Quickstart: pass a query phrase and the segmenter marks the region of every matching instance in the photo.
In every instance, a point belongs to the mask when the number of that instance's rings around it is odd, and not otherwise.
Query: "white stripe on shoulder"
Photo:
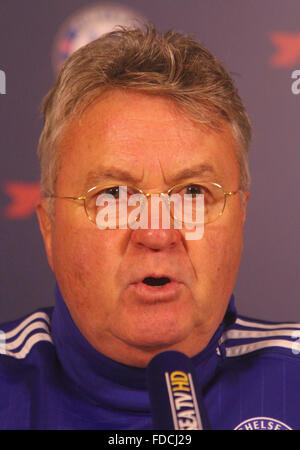
[[[244,319],[238,318],[237,318],[235,322],[236,325],[239,325],[252,328],[273,329],[284,329],[288,328],[293,329],[300,329],[300,323],[286,323],[270,324],[257,321],[249,321]]]
[[[226,348],[226,357],[234,357],[250,353],[254,351],[259,350],[264,348],[277,347],[283,348],[291,350],[291,354],[300,355],[300,344],[299,339],[293,342],[286,340],[263,340],[265,341],[260,341],[253,343],[241,345],[234,346]]]
[[[300,354],[300,323],[265,323],[258,320],[251,320],[243,319],[238,317],[232,327],[223,333],[219,341],[219,345],[225,344],[226,354],[229,357],[240,356],[261,349],[273,347],[279,347],[291,350],[293,354]]]
[[[18,359],[25,358],[35,344],[40,341],[47,341],[52,343],[52,339],[50,333],[50,319],[47,313],[40,311],[32,314],[21,322],[17,327],[6,333],[1,330],[0,337],[0,354],[7,355]],[[18,349],[17,352],[13,350]]]
[[[14,340],[10,342],[6,342],[5,346],[7,350],[13,350],[17,348],[25,341],[27,336],[33,331],[38,329],[42,329],[46,331],[49,335],[49,327],[45,322],[39,321],[35,321],[26,327],[23,331],[19,336],[19,337]]]
[[[24,328],[30,323],[37,319],[42,319],[46,321],[49,325],[50,321],[49,316],[45,312],[41,311],[32,314],[21,322],[18,326],[10,331],[5,333],[6,340],[8,340],[12,338],[16,335]]]
[[[51,336],[47,333],[37,333],[33,335],[26,341],[26,342],[22,349],[17,352],[10,352],[12,351],[5,352],[6,355],[19,359],[24,359],[28,354],[31,350],[33,346],[39,342],[43,341],[47,341],[48,342],[53,343]]]
[[[296,338],[300,337],[300,329],[288,329],[290,330],[282,329],[278,329],[265,331],[267,330],[262,331],[254,330],[256,331],[246,330],[230,329],[224,333],[221,339],[221,343],[229,339],[256,339],[270,337],[285,336],[289,338]]]

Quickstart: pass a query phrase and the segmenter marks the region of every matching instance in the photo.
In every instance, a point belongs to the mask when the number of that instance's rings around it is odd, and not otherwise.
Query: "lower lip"
[[[164,302],[173,300],[179,293],[181,287],[181,283],[174,281],[172,281],[162,286],[151,286],[141,282],[133,284],[130,286],[137,296],[143,300],[148,301],[164,301]]]

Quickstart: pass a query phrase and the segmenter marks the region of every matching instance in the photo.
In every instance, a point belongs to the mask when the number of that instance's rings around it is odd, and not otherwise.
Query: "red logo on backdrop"
[[[275,47],[275,52],[272,56],[270,62],[271,65],[278,68],[283,67],[289,68],[300,62],[300,33],[282,32],[273,32],[270,37]]]
[[[35,209],[36,203],[40,196],[40,190],[39,183],[13,182],[11,181],[4,184],[4,190],[10,198],[10,203],[5,207],[4,212],[4,217],[8,219],[25,219],[29,217],[34,213]]]

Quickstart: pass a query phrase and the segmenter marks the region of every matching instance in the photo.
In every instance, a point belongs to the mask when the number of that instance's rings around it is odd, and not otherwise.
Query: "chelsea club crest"
[[[251,418],[244,421],[234,428],[234,430],[290,430],[293,428],[291,428],[287,425],[279,420],[267,417],[254,417],[256,418]]]
[[[119,25],[133,27],[141,27],[147,20],[138,12],[128,7],[114,3],[99,2],[88,6],[75,12],[67,19],[58,32],[55,38],[53,47],[52,62],[55,72],[58,72],[64,62],[73,52],[104,34],[111,31]]]

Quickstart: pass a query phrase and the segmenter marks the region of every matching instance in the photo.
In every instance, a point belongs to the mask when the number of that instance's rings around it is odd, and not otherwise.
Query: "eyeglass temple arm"
[[[243,190],[239,189],[235,191],[232,191],[224,192],[224,195],[227,196],[231,196],[236,194],[240,192],[243,192],[241,191]]]
[[[48,195],[45,197],[52,198],[64,199],[77,200],[84,201],[86,198],[86,196],[75,197],[71,196],[59,196],[52,194],[54,195]]]

